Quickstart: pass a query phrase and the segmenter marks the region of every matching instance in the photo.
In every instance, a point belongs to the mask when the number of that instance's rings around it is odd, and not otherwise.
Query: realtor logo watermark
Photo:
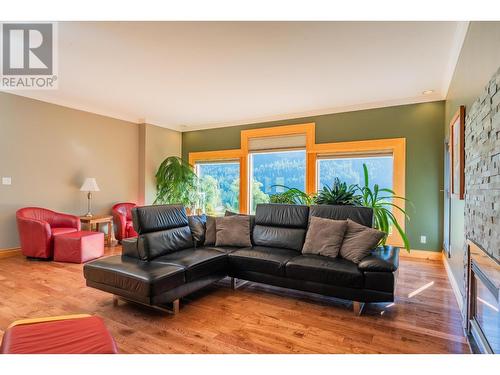
[[[58,81],[57,70],[57,25],[54,23],[1,23],[1,62],[0,89],[9,90],[56,89]]]

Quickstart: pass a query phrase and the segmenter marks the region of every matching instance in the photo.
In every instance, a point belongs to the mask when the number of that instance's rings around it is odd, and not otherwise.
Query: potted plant
[[[308,194],[296,188],[290,188],[286,186],[282,185],[274,185],[271,187],[280,187],[287,190],[282,192],[271,195],[269,198],[270,203],[292,204],[305,205],[310,205],[314,203],[314,198],[315,198],[313,194]]]
[[[198,179],[191,165],[179,157],[173,156],[166,158],[159,167],[155,175],[157,192],[155,200],[152,204],[172,204],[176,203],[181,204],[189,208],[197,191]]]
[[[354,185],[349,185],[336,177],[331,187],[325,186],[315,195],[306,193],[296,188],[291,188],[281,185],[274,185],[287,189],[283,192],[279,193],[270,196],[270,203],[295,204],[300,204],[309,205],[313,204],[336,205],[346,205],[363,206],[372,208],[374,217],[374,227],[386,233],[380,244],[384,245],[389,234],[391,225],[393,225],[401,236],[405,248],[410,252],[410,247],[408,238],[393,212],[393,210],[399,210],[409,221],[409,217],[404,209],[397,205],[394,201],[401,200],[407,200],[403,197],[398,196],[391,189],[385,188],[380,188],[378,184],[370,187],[367,165],[363,164],[364,180],[364,186]]]
[[[410,247],[408,238],[393,212],[393,209],[398,210],[403,213],[404,218],[409,219],[406,211],[393,202],[396,200],[407,200],[403,197],[397,196],[393,190],[386,188],[380,188],[378,184],[374,184],[372,189],[369,185],[369,178],[367,165],[363,164],[364,180],[364,186],[357,186],[357,190],[360,194],[360,205],[372,208],[374,217],[374,227],[386,233],[386,235],[380,244],[384,245],[387,239],[391,225],[395,225],[394,226],[402,238],[404,246],[409,253]]]
[[[333,184],[331,188],[325,185],[318,193],[315,199],[315,204],[334,205],[361,205],[361,198],[357,193],[357,185],[349,185],[345,182],[341,182],[339,178],[336,177]]]

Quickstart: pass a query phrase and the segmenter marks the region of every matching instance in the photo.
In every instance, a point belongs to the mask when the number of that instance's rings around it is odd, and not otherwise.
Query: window
[[[265,203],[269,201],[269,196],[284,191],[283,186],[305,190],[306,160],[306,150],[294,150],[292,151],[280,151],[251,153],[249,157],[250,169],[250,203],[251,213],[255,212],[256,205],[260,203]]]
[[[193,152],[189,152],[189,163],[196,166],[198,176],[211,175],[216,181],[217,190],[211,204],[207,196],[206,211],[221,214],[228,207],[243,213],[253,213],[257,204],[268,201],[271,194],[281,193],[284,189],[275,185],[297,188],[310,194],[315,193],[326,184],[331,185],[335,177],[351,184],[364,184],[362,163],[368,166],[371,186],[377,184],[382,187],[391,189],[399,196],[405,196],[405,187],[406,139],[400,138],[324,143],[315,143],[315,123],[290,125],[242,130],[240,148],[235,149]],[[397,233],[389,234],[388,243],[400,247],[403,243]],[[403,230],[405,226],[405,219],[402,213],[395,209],[394,214]],[[229,168],[230,163],[234,169],[226,173],[223,168]],[[405,204],[403,200],[399,204],[404,210]],[[206,165],[201,171],[199,166]]]
[[[378,184],[380,188],[387,188],[393,190],[393,166],[394,164],[392,155],[375,156],[358,156],[354,157],[344,156],[335,156],[319,157],[317,161],[317,169],[318,189],[322,189],[326,185],[331,187],[335,178],[338,177],[342,182],[362,186],[364,185],[364,175],[363,164],[366,164],[369,177],[369,186],[372,190],[374,185]],[[393,229],[391,226],[388,233],[393,234]]]
[[[200,191],[199,196],[200,200],[199,204],[204,211],[210,215],[222,216],[228,210],[235,212],[239,212],[239,189],[240,165],[239,161],[199,162],[195,164],[197,174],[200,179]]]
[[[328,156],[322,157],[318,156],[317,167],[317,185],[318,189],[322,189],[324,185],[331,186],[335,177],[348,184],[356,184],[362,186],[364,185],[364,181],[363,164],[366,164],[368,170],[370,186],[372,188],[376,183],[382,188],[393,189],[393,166],[394,164],[392,155],[375,155],[371,156]]]

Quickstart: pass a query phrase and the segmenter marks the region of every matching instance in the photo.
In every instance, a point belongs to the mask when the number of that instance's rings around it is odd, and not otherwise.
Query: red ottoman
[[[0,349],[0,353],[5,354],[114,354],[118,352],[115,342],[100,317],[84,314],[24,320],[17,321],[10,325],[5,332]]]
[[[104,233],[100,232],[84,231],[77,231],[79,232],[66,233],[54,236],[54,260],[57,261],[62,262],[83,263],[103,256],[104,252]]]

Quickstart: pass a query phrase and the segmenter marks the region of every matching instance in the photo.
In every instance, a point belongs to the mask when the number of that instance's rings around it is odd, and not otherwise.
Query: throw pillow
[[[207,246],[211,246],[215,245],[216,239],[216,218],[212,216],[207,216],[206,219],[206,223],[205,240],[204,245]]]
[[[250,220],[248,216],[240,215],[233,215],[235,216],[216,217],[216,246],[252,247],[250,236]]]
[[[196,246],[204,244],[205,240],[206,222],[207,218],[204,214],[202,215],[188,216],[189,226]]]
[[[253,230],[255,226],[255,215],[250,215],[238,213],[227,210],[225,212],[225,216],[246,216],[250,218],[250,232],[251,240],[253,243]]]
[[[342,245],[340,249],[340,256],[357,264],[364,258],[368,256],[386,234],[383,232],[376,229],[367,227],[348,219],[347,222],[347,228]]]
[[[347,227],[347,220],[335,220],[317,217],[311,217],[304,244],[302,250],[302,254],[317,254],[330,257],[337,257],[339,253]]]

